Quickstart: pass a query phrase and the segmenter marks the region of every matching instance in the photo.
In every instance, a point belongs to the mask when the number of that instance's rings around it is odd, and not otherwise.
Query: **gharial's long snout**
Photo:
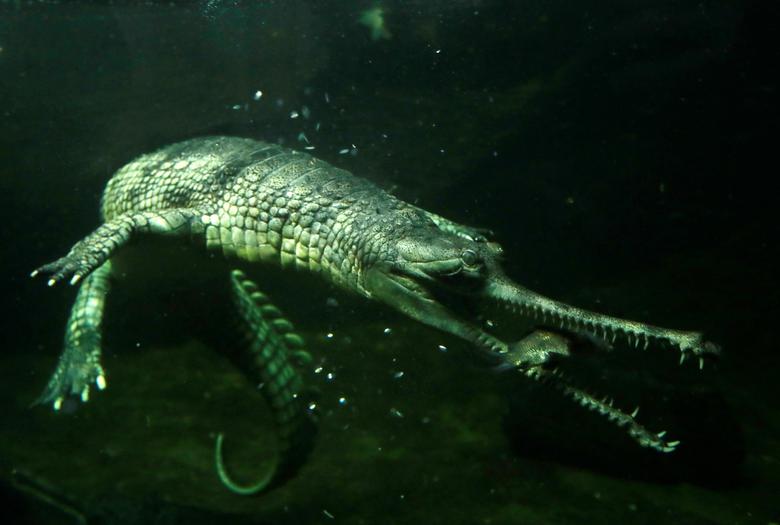
[[[703,338],[702,334],[698,332],[667,329],[644,323],[614,317],[575,307],[546,297],[516,284],[502,274],[492,276],[487,280],[484,291],[485,295],[515,312],[539,322],[571,332],[592,336],[611,344],[621,338],[631,346],[647,348],[654,342],[670,345],[681,352],[680,363],[690,356],[698,358],[700,368],[703,368],[705,357],[716,356],[721,352],[719,346]]]
[[[703,367],[705,357],[719,355],[720,348],[697,332],[674,330],[610,316],[575,307],[549,298],[516,284],[505,275],[498,262],[502,250],[496,243],[451,237],[426,238],[425,243],[407,239],[399,244],[401,257],[393,264],[375,267],[366,274],[366,284],[370,295],[424,323],[455,335],[471,343],[503,370],[518,370],[528,377],[551,385],[584,407],[599,413],[626,430],[640,445],[664,452],[673,451],[679,442],[663,440],[665,432],[654,433],[647,430],[635,420],[637,410],[627,413],[615,408],[611,400],[596,398],[572,385],[556,367],[557,360],[570,356],[570,341],[568,335],[584,336],[600,346],[611,348],[612,344],[623,341],[634,347],[662,344],[676,348],[680,353],[680,363],[690,356],[698,359],[699,367]],[[480,296],[488,301],[529,319],[542,327],[516,342],[508,343],[489,333],[477,324],[463,319],[440,301],[436,288],[442,288],[468,296]]]
[[[489,279],[484,290],[485,295],[513,311],[548,326],[556,327],[565,332],[588,336],[592,340],[601,340],[609,347],[618,340],[622,340],[635,347],[648,348],[651,344],[661,343],[677,348],[680,352],[680,364],[689,356],[698,357],[699,367],[703,368],[704,358],[717,356],[720,352],[720,346],[704,339],[701,333],[667,329],[639,322],[617,318],[582,309],[548,298],[514,283],[503,275],[498,274]],[[665,431],[655,433],[648,430],[636,420],[638,407],[630,413],[619,410],[609,398],[599,399],[572,385],[554,365],[556,358],[568,356],[570,341],[562,334],[545,330],[537,330],[518,342],[508,345],[501,368],[510,368],[519,370],[532,379],[548,384],[587,409],[599,413],[618,426],[624,428],[639,445],[663,452],[671,452],[679,445],[679,441],[665,441]]]

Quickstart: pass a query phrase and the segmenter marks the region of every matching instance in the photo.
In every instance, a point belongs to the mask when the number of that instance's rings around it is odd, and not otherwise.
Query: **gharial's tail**
[[[261,391],[272,411],[278,438],[278,450],[275,462],[265,473],[261,479],[251,484],[242,485],[234,481],[228,473],[223,458],[223,435],[218,433],[215,451],[216,469],[221,482],[232,492],[243,495],[253,495],[278,485],[293,476],[305,462],[312,448],[316,429],[312,415],[306,403],[302,378],[294,363],[303,364],[311,361],[310,355],[305,351],[303,339],[293,331],[293,326],[245,274],[239,270],[232,270],[230,278],[233,301],[241,327],[242,344],[247,351],[245,357],[249,359],[250,372],[256,375],[262,385]]]

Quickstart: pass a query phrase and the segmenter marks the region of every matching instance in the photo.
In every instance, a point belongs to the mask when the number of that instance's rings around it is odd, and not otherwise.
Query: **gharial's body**
[[[58,407],[67,394],[88,398],[90,383],[104,389],[106,382],[100,362],[100,324],[111,273],[111,260],[130,239],[149,235],[190,237],[227,256],[254,263],[271,263],[314,272],[342,287],[387,304],[420,321],[468,340],[498,365],[522,370],[527,376],[551,383],[578,402],[621,425],[642,445],[669,452],[676,444],[644,429],[633,417],[566,384],[550,367],[557,358],[568,356],[568,341],[562,334],[585,334],[610,343],[620,336],[635,346],[657,340],[678,348],[684,356],[716,354],[718,349],[695,332],[669,330],[594,313],[545,298],[510,281],[499,268],[500,247],[474,229],[450,221],[398,199],[369,182],[308,155],[266,143],[231,137],[206,137],[175,144],[139,158],[121,168],[109,182],[103,198],[103,225],[73,247],[68,255],[32,273],[51,273],[50,285],[69,277],[74,284],[84,278],[66,333],[65,350],[53,378],[41,399]],[[297,465],[310,442],[311,425],[299,397],[302,387],[294,362],[307,360],[301,339],[292,332],[292,327],[240,271],[231,274],[234,304],[247,333],[242,342],[249,349],[255,373],[272,386],[264,392],[276,416],[282,448],[279,467],[254,486],[242,487],[230,481],[222,465],[219,439],[216,459],[221,479],[234,491],[253,494],[289,473],[288,465]],[[439,291],[490,299],[555,328],[558,332],[538,331],[510,345],[453,314],[439,299]]]
[[[285,267],[296,267],[320,273],[327,278],[363,294],[362,268],[376,261],[387,233],[403,234],[403,227],[426,220],[424,212],[397,199],[371,183],[305,154],[278,146],[246,139],[222,137],[190,140],[141,157],[118,171],[108,184],[103,201],[103,217],[106,222],[129,220],[132,214],[139,214],[133,225],[149,223],[151,228],[189,233],[204,239],[208,247],[251,262],[275,263]]]

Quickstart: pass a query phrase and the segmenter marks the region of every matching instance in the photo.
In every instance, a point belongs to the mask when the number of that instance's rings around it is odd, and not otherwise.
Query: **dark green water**
[[[0,483],[3,523],[523,523],[771,524],[780,522],[780,408],[778,404],[777,194],[772,188],[777,150],[777,6],[755,1],[438,1],[212,1],[198,2],[0,2],[0,225],[4,347],[0,357]],[[619,430],[511,373],[497,374],[475,361],[463,343],[306,276],[269,273],[267,288],[300,330],[323,373],[312,379],[321,393],[316,448],[298,476],[272,492],[251,498],[236,497],[220,485],[213,468],[213,437],[221,430],[231,435],[237,474],[249,479],[273,452],[273,430],[262,397],[214,344],[193,337],[196,320],[221,307],[199,291],[117,290],[107,310],[104,347],[110,387],[76,410],[55,414],[47,407],[30,408],[55,366],[74,289],[28,279],[31,269],[54,259],[98,225],[99,195],[113,172],[135,156],[172,142],[206,134],[240,135],[299,148],[383,186],[402,198],[460,222],[491,228],[506,250],[506,272],[530,288],[583,307],[675,328],[701,330],[725,348],[722,360],[702,371],[679,365],[669,348],[642,352],[619,346],[614,353],[576,358],[568,366],[579,382],[611,396],[627,411],[640,404],[640,421],[683,441],[678,453],[661,455],[640,449]]]

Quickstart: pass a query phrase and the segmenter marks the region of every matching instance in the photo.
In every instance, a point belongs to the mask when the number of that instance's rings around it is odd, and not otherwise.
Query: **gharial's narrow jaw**
[[[607,348],[617,341],[624,341],[635,347],[661,343],[677,348],[680,352],[680,364],[689,356],[697,357],[701,368],[706,357],[718,356],[720,349],[716,344],[704,340],[701,333],[667,329],[597,313],[556,301],[520,286],[505,276],[497,262],[502,250],[497,244],[466,239],[454,236],[425,237],[422,243],[407,239],[399,242],[397,259],[375,265],[366,272],[365,284],[368,294],[419,321],[457,336],[473,344],[502,369],[517,369],[528,377],[551,385],[586,408],[598,412],[625,429],[640,445],[664,452],[672,451],[679,442],[663,440],[665,432],[652,433],[635,421],[636,409],[631,415],[614,408],[611,401],[599,400],[570,384],[555,367],[557,360],[569,356],[569,340],[564,334],[585,336]],[[485,299],[555,331],[539,330],[514,343],[506,343],[478,326],[461,318],[438,299],[437,288]]]

